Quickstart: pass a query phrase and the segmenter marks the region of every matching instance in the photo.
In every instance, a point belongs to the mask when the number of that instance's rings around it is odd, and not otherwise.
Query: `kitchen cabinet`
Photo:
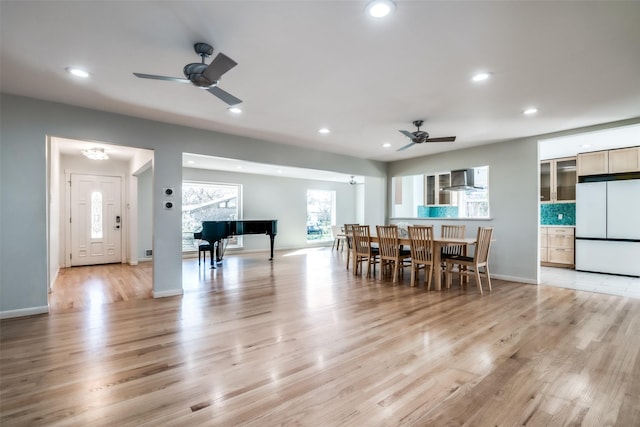
[[[575,255],[575,231],[574,227],[541,227],[540,232],[540,253],[541,263],[551,266],[556,266],[573,267]]]
[[[544,203],[575,202],[575,187],[577,178],[576,173],[576,157],[565,158],[542,161],[540,164],[540,202]]]
[[[631,147],[622,149],[610,150],[608,156],[608,161],[609,173],[618,173],[635,172],[640,171],[640,147]]]
[[[540,263],[544,263],[548,262],[548,227],[541,227],[540,230]]]
[[[608,151],[597,151],[599,152],[582,153],[577,155],[577,160],[578,176],[596,175],[608,173]]]
[[[583,153],[578,154],[577,158],[578,176],[583,176],[622,173],[635,172],[640,172],[640,147],[629,147],[620,149]]]
[[[424,197],[425,205],[451,205],[452,193],[448,191],[444,191],[443,189],[451,186],[451,176],[449,172],[445,173],[430,175],[425,175],[425,181],[424,185],[425,193]]]

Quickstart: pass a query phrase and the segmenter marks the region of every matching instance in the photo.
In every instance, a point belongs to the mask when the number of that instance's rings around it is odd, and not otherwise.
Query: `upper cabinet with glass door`
[[[451,176],[450,172],[444,172],[439,174],[427,175],[424,176],[425,183],[424,181],[425,196],[424,194],[425,205],[431,206],[432,205],[452,205],[452,193],[444,189],[451,186]]]
[[[576,157],[565,158],[542,161],[540,164],[540,203],[575,202],[575,197],[577,177],[576,172]]]

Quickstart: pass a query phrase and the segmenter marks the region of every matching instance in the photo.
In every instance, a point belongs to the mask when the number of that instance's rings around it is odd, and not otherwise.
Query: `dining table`
[[[476,244],[476,238],[462,238],[440,237],[434,237],[434,250],[433,283],[435,290],[440,291],[442,288],[442,282],[441,278],[443,270],[441,264],[441,248],[448,245],[464,245],[465,250],[467,246]],[[399,237],[399,244],[406,246],[410,246],[410,239],[407,237]],[[370,243],[380,243],[377,235],[370,235]]]

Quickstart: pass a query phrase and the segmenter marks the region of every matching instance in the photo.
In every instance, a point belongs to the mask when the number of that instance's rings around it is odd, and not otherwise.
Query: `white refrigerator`
[[[576,270],[634,276],[640,276],[640,179],[578,183],[576,189]]]

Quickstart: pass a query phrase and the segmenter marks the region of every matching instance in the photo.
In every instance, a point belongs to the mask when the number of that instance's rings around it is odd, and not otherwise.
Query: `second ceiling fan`
[[[425,131],[421,131],[420,128],[424,122],[423,120],[413,120],[413,125],[417,127],[417,131],[411,132],[404,130],[400,130],[399,132],[408,137],[412,142],[398,149],[397,151],[401,151],[406,149],[416,144],[426,143],[431,142],[451,142],[455,141],[456,137],[454,136],[435,138],[430,138],[429,133]]]

